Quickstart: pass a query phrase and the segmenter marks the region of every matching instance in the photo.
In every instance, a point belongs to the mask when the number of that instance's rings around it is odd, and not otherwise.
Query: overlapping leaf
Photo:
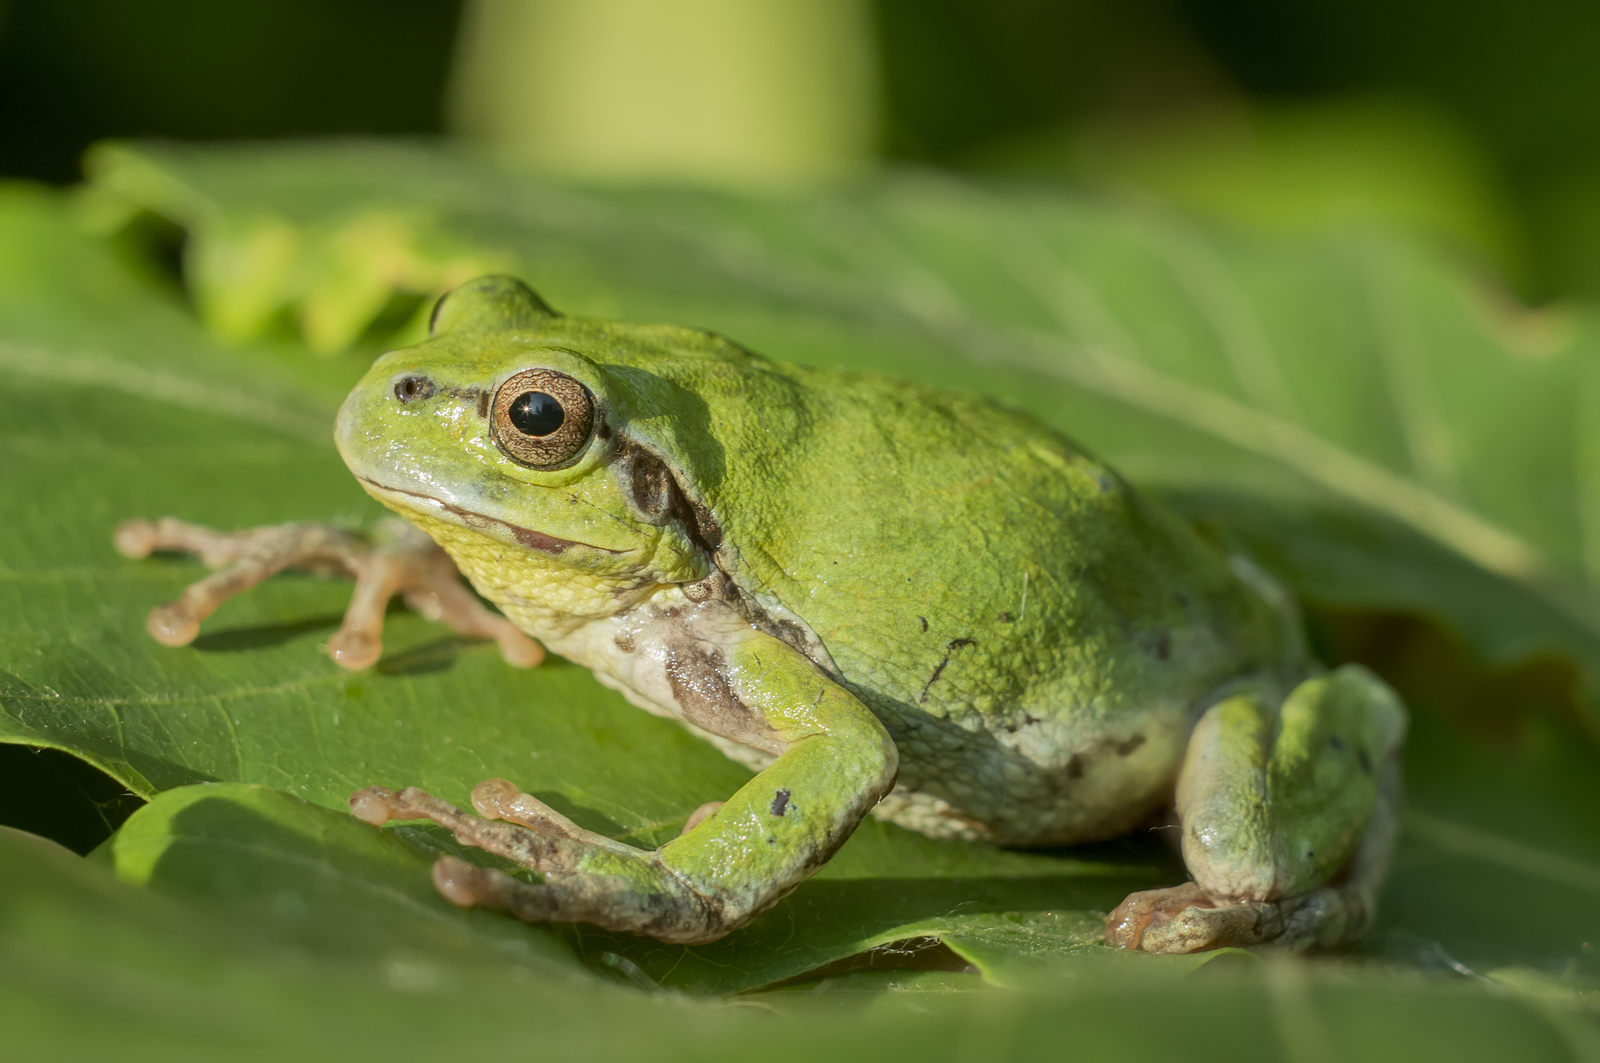
[[[1002,1052],[1016,1058],[1054,1058],[1065,1044],[1092,1057],[1156,1061],[1198,1055],[1249,1061],[1310,1058],[1413,1059],[1420,1046],[1459,1059],[1565,1060],[1586,1049],[1596,1030],[1579,1007],[1524,990],[1496,994],[1435,980],[1377,974],[1358,980],[1286,962],[1229,969],[1213,960],[1198,979],[1181,967],[1142,964],[1139,976],[1097,966],[1091,974],[998,995],[951,992],[947,983],[904,978],[906,990],[818,993],[814,987],[750,998],[757,1008],[716,1007],[600,984],[551,956],[512,925],[472,917],[418,891],[412,873],[427,856],[392,836],[291,797],[252,787],[202,786],[167,793],[133,818],[105,861],[89,860],[0,831],[0,1013],[8,1053],[19,1058],[428,1060],[469,1051],[513,1058],[709,1060],[814,1058],[963,1060]]]

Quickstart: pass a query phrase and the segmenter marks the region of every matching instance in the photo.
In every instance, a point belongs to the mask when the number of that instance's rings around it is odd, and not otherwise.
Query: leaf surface
[[[361,359],[319,359],[273,330],[286,312],[327,335],[359,336],[394,289],[418,294],[484,268],[517,268],[564,310],[710,325],[774,356],[881,370],[995,394],[1070,432],[1282,573],[1309,602],[1437,617],[1495,662],[1552,654],[1589,678],[1600,653],[1587,611],[1578,405],[1594,338],[1586,317],[1531,319],[1491,307],[1475,286],[1423,254],[1369,242],[1290,245],[1228,242],[1151,215],[1030,191],[987,191],[918,176],[801,202],[751,201],[693,193],[566,189],[487,171],[423,148],[360,145],[301,149],[123,149],[101,155],[97,190],[79,209],[122,220],[150,208],[188,225],[191,290],[214,329],[259,341],[220,346],[158,281],[72,225],[59,201],[20,189],[0,197],[0,350],[14,397],[0,426],[0,508],[0,740],[56,746],[88,759],[146,797],[204,781],[259,783],[333,810],[358,786],[420,784],[459,804],[479,778],[507,776],[586,826],[643,846],[671,838],[692,808],[734,790],[747,774],[669,723],[637,712],[570,664],[519,673],[409,614],[391,615],[385,661],[364,676],[344,674],[316,648],[335,628],[348,588],[308,577],[284,576],[223,607],[193,647],[169,651],[144,636],[142,615],[200,573],[187,561],[124,562],[110,551],[110,529],[126,516],[171,513],[228,528],[304,517],[370,521],[375,511],[336,459],[326,428]],[[1592,975],[1593,886],[1600,845],[1591,825],[1593,745],[1557,712],[1501,714],[1523,738],[1496,753],[1445,703],[1418,725],[1408,754],[1414,807],[1371,951],[1410,966],[1486,971],[1511,965]],[[722,993],[771,984],[894,940],[942,936],[998,982],[1008,965],[1080,952],[1124,893],[1180,876],[1164,846],[1150,840],[1058,854],[1023,854],[941,843],[870,823],[825,870],[751,927],[714,945],[690,950],[585,930],[562,931],[582,956],[672,986]]]

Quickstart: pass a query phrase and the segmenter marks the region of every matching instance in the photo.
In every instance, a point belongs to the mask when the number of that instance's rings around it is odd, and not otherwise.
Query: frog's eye
[[[586,387],[572,377],[549,369],[529,369],[512,376],[498,388],[492,406],[491,432],[496,443],[507,456],[522,465],[543,471],[551,471],[574,465],[589,440],[595,416],[593,399]]]

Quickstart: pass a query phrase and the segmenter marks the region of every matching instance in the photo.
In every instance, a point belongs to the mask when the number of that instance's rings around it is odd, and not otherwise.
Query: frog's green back
[[[596,361],[614,385],[613,427],[659,454],[720,530],[719,561],[745,590],[773,596],[812,627],[847,679],[884,715],[957,721],[974,713],[1042,717],[1072,704],[1079,719],[1121,712],[1139,698],[1199,697],[1223,680],[1299,656],[1281,616],[1234,574],[1222,554],[1113,473],[1037,422],[977,397],[943,393],[898,380],[769,362],[713,334],[672,327],[557,318],[541,324],[536,342],[572,348]]]

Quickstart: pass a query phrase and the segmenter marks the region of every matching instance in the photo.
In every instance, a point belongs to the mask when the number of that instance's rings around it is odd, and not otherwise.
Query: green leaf
[[[257,782],[335,810],[357,786],[419,784],[459,803],[480,777],[507,776],[588,827],[647,846],[671,837],[690,810],[735,788],[746,774],[669,723],[637,712],[569,664],[520,673],[408,614],[391,616],[385,662],[361,677],[342,673],[316,649],[335,626],[348,589],[312,578],[282,577],[223,607],[192,648],[165,650],[143,635],[142,615],[199,573],[191,562],[117,560],[108,539],[119,519],[170,512],[223,526],[329,516],[360,523],[375,513],[327,445],[326,424],[359,359],[315,359],[277,330],[284,316],[349,315],[333,333],[358,334],[392,286],[419,296],[470,269],[517,267],[563,310],[707,324],[775,356],[879,369],[1001,396],[1068,430],[1286,575],[1309,602],[1437,617],[1494,662],[1551,654],[1592,676],[1600,651],[1588,614],[1577,402],[1595,338],[1587,317],[1530,319],[1496,309],[1453,270],[1404,246],[1235,242],[1184,229],[1176,220],[1039,193],[903,178],[806,201],[758,201],[693,193],[559,188],[497,173],[419,147],[121,150],[100,155],[98,189],[78,207],[113,228],[148,208],[188,225],[190,287],[213,326],[262,339],[234,349],[214,343],[159,282],[70,224],[57,200],[29,191],[0,197],[0,342],[14,397],[0,431],[7,462],[0,483],[0,740],[61,747],[95,763],[146,797],[201,781]],[[1151,841],[1029,855],[931,841],[872,823],[821,874],[748,929],[707,948],[683,949],[576,928],[561,933],[585,958],[670,985],[723,993],[778,982],[883,943],[938,936],[999,984],[1070,980],[1088,1027],[1101,1007],[1140,1027],[1133,986],[1179,966],[1140,962],[1132,981],[1075,977],[1102,914],[1126,893],[1182,874]],[[1586,971],[1600,846],[1582,810],[1593,807],[1594,748],[1557,706],[1496,710],[1526,740],[1497,753],[1450,703],[1425,708],[1408,754],[1414,807],[1371,952],[1407,966]],[[1385,1018],[1350,1020],[1369,1037],[1451,1021],[1493,1043],[1532,1013],[1496,1002],[1462,1021],[1451,1002],[1406,1021],[1380,972],[1357,968],[1304,991]],[[1210,1031],[1201,998],[1238,1028],[1269,1029],[1278,1000],[1304,1011],[1300,990],[1247,971],[1248,989],[1229,983],[1171,1005]],[[1537,1013],[1529,1045],[1553,1037]],[[1494,1000],[1473,980],[1459,999]]]
[[[236,787],[197,787],[136,815],[129,825],[125,877],[138,878],[166,896],[117,882],[101,864],[0,831],[0,1006],[8,1053],[20,1058],[143,1058],[349,1058],[351,1053],[418,1058],[450,1049],[469,1028],[480,1046],[511,1051],[533,1026],[551,1051],[579,1059],[603,1049],[637,1051],[644,1038],[607,1025],[604,1018],[629,1009],[640,1022],[673,1024],[674,1010],[600,983],[527,940],[408,892],[407,853],[394,838],[326,825],[305,835],[308,817],[292,798]],[[366,864],[360,877],[348,874],[352,863]],[[226,824],[225,837],[206,833]]]
[[[542,978],[588,984],[573,956],[548,931],[486,913],[457,910],[434,891],[428,873],[436,853],[401,837],[281,792],[247,784],[225,783],[183,787],[168,791],[133,815],[108,843],[108,860],[121,881],[178,897],[226,905],[235,917],[253,925],[274,927],[279,944],[292,942],[323,959],[342,963],[403,964],[408,950],[417,956],[416,964],[446,964],[454,974],[492,960],[498,977],[511,977],[504,968],[513,963]],[[441,980],[424,972],[415,974],[416,981]]]
[[[392,835],[291,797],[253,787],[214,785],[173,790],[133,817],[113,846],[114,870],[41,842],[0,832],[0,1011],[8,1052],[21,1058],[306,1059],[430,1060],[461,1051],[521,1057],[532,1051],[558,1059],[737,1060],[756,1050],[770,1060],[914,1058],[964,1060],[979,1054],[1058,1059],[1064,1044],[1092,1058],[1412,1059],[1424,1048],[1458,1059],[1566,1060],[1592,1043],[1597,1027],[1554,980],[1506,971],[1500,993],[1430,978],[1372,973],[1360,980],[1298,962],[1240,966],[1143,963],[1136,978],[1123,972],[1137,960],[1006,994],[950,991],[950,980],[899,977],[906,987],[810,987],[749,997],[746,1008],[716,1007],[606,984],[547,951],[533,930],[455,909],[417,891],[410,871],[425,855]]]

